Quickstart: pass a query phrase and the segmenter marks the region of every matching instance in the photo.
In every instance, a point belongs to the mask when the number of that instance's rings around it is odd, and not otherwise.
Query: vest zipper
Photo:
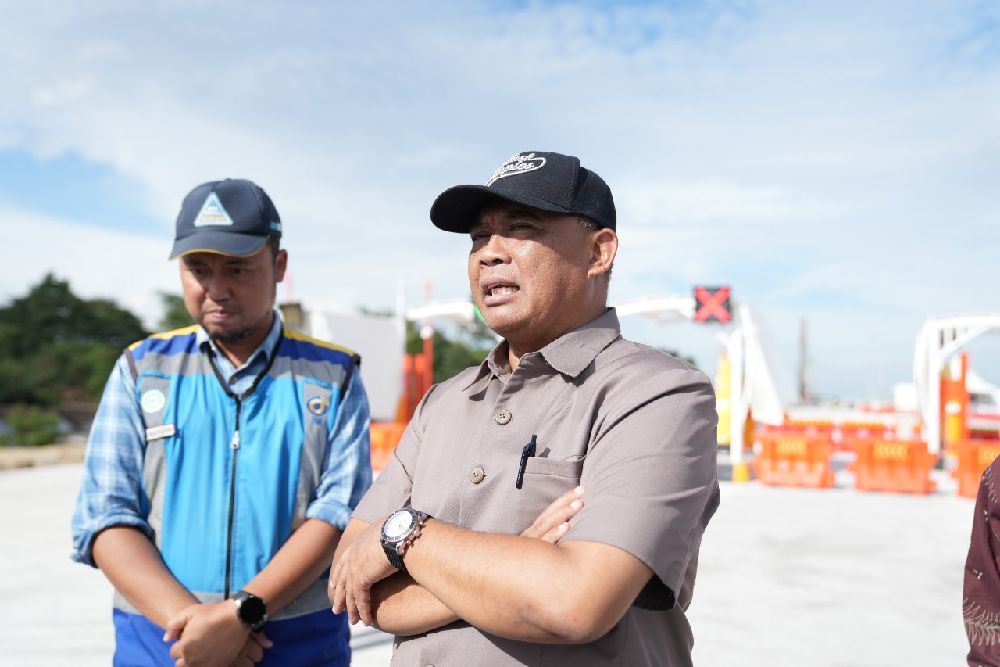
[[[263,369],[255,378],[250,386],[242,395],[238,395],[233,392],[219,369],[215,359],[215,352],[209,344],[206,351],[209,355],[212,369],[223,391],[235,401],[236,407],[234,434],[229,446],[232,450],[231,473],[229,492],[229,502],[227,523],[225,573],[224,586],[224,599],[228,599],[230,595],[232,570],[232,559],[233,529],[235,514],[236,475],[239,450],[241,445],[240,436],[240,421],[242,402],[251,395],[270,370],[279,349],[284,339],[283,328],[279,334],[269,357]]]
[[[242,400],[236,397],[235,427],[230,446],[232,452],[227,527],[226,557],[224,589],[224,599],[230,598],[232,554],[233,529],[235,510],[235,498],[237,465],[240,443],[240,420]]]

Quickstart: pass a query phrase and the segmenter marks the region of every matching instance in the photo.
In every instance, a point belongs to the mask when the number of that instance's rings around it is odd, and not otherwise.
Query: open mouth
[[[484,282],[481,286],[484,305],[490,306],[495,305],[499,305],[511,299],[514,295],[520,291],[520,287],[516,283],[505,281],[494,280],[492,281]]]
[[[512,294],[519,291],[519,287],[515,285],[504,284],[488,287],[484,292],[484,296],[498,296]]]

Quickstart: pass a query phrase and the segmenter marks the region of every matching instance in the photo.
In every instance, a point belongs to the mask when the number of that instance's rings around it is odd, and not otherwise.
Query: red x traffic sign
[[[732,310],[731,291],[729,286],[697,286],[694,287],[695,309],[693,320],[700,323],[707,323],[711,322],[728,323],[732,320]]]

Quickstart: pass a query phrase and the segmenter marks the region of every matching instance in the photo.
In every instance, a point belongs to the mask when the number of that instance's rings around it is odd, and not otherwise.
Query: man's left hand
[[[234,604],[230,599],[218,603],[198,604],[186,608],[168,622],[164,641],[179,640],[171,647],[170,654],[175,660],[175,667],[227,667],[236,659],[247,640],[250,631],[239,621]]]
[[[371,626],[373,622],[371,607],[371,589],[376,583],[399,571],[388,562],[381,543],[381,528],[383,521],[376,521],[366,528],[350,546],[346,548],[334,565],[329,581],[329,595],[334,613],[347,612],[351,625],[361,620],[366,626]]]

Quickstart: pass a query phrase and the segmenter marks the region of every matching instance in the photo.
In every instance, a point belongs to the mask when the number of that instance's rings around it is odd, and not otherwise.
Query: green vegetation
[[[5,420],[12,433],[0,437],[0,445],[16,445],[35,446],[49,444],[55,441],[58,435],[58,428],[60,419],[57,412],[37,406],[18,404],[10,408],[5,415]]]
[[[17,403],[34,406],[55,407],[68,398],[93,401],[98,398],[115,360],[125,346],[147,335],[138,317],[107,299],[81,299],[72,292],[68,283],[49,274],[23,297],[15,299],[7,306],[0,309],[0,404]]]
[[[59,415],[56,408],[65,404],[96,404],[116,359],[124,347],[148,334],[135,315],[106,299],[82,299],[73,293],[68,283],[49,274],[24,296],[13,300],[0,310],[0,404],[14,404],[4,412],[4,420],[13,432],[0,438],[0,444],[38,445],[53,442],[58,435]]]
[[[163,307],[164,313],[158,324],[159,330],[166,331],[187,327],[195,323],[186,309],[182,296],[165,292],[160,292],[161,302]]]

